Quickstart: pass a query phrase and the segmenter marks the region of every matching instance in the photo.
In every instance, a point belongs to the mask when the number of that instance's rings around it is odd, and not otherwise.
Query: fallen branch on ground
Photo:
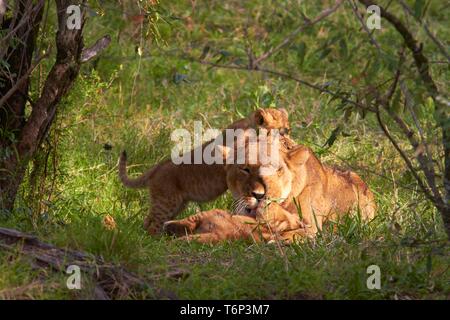
[[[175,299],[174,294],[170,293],[154,288],[152,284],[145,280],[119,266],[111,264],[105,263],[103,259],[87,253],[78,251],[62,249],[50,244],[42,242],[32,235],[15,230],[0,227],[0,249],[16,253],[19,247],[20,253],[31,259],[32,267],[37,268],[48,268],[56,272],[66,272],[68,265],[77,265],[83,273],[90,275],[95,282],[94,298],[99,299],[106,299],[119,298],[128,296],[131,291],[140,290],[153,289],[156,298],[165,299]]]

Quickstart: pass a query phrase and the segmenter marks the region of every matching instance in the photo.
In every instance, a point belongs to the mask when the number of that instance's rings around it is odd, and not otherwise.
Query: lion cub
[[[151,234],[160,234],[164,222],[173,218],[181,212],[189,201],[204,202],[215,199],[228,189],[224,164],[207,164],[203,162],[199,164],[175,164],[169,159],[157,164],[138,178],[132,179],[127,176],[127,160],[126,153],[122,152],[119,162],[119,177],[125,186],[133,188],[150,188],[151,209],[144,223],[145,229]],[[268,130],[278,129],[286,147],[289,148],[294,144],[287,135],[290,129],[287,110],[282,109],[258,109],[246,118],[239,120],[231,125],[227,129],[254,129],[263,128]],[[194,149],[189,152],[188,157],[194,158]],[[202,151],[211,142],[201,145]]]
[[[292,243],[296,237],[305,237],[306,234],[297,214],[296,220],[294,215],[287,211],[278,203],[272,202],[265,208],[265,212],[270,216],[271,222],[270,224],[253,216],[243,215],[234,215],[224,210],[216,209],[199,213],[180,220],[175,220],[164,223],[164,230],[167,234],[177,236],[181,240],[190,241],[194,240],[203,243],[216,243],[224,241],[245,240],[252,240],[256,242],[279,240],[288,243]],[[275,226],[278,222],[281,232]]]

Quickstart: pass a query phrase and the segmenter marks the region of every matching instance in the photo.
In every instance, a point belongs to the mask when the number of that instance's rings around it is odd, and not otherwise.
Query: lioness
[[[255,215],[266,204],[268,200],[275,199],[282,202],[283,207],[293,214],[297,214],[297,204],[301,210],[302,220],[307,236],[314,236],[321,227],[324,222],[336,220],[339,215],[346,214],[354,208],[358,209],[361,216],[365,221],[374,218],[376,207],[373,194],[362,180],[356,173],[349,171],[342,171],[322,165],[311,149],[305,146],[299,145],[286,152],[281,152],[281,160],[276,165],[272,163],[266,164],[249,164],[239,165],[235,164],[227,165],[226,169],[228,186],[235,199],[240,199],[243,213]],[[263,212],[259,215],[267,221],[271,221],[271,217]]]
[[[265,209],[270,213],[271,225],[253,216],[241,215],[234,215],[224,210],[216,209],[199,213],[180,220],[169,221],[164,223],[164,230],[167,234],[177,236],[181,240],[190,241],[194,240],[203,243],[215,243],[227,240],[231,241],[236,240],[252,240],[256,242],[276,240],[291,242],[294,236],[306,236],[305,230],[301,228],[302,226],[299,217],[292,214],[276,203],[270,203]],[[273,226],[274,222],[280,222],[279,228]]]
[[[144,223],[145,229],[151,234],[157,234],[161,232],[163,223],[179,214],[189,201],[203,202],[215,199],[227,190],[226,172],[224,164],[208,164],[204,163],[196,164],[175,164],[169,159],[157,164],[138,178],[130,179],[127,175],[127,160],[126,153],[122,152],[119,162],[119,177],[125,186],[133,188],[150,188],[151,209]],[[259,109],[246,118],[233,123],[228,129],[235,129],[264,128],[268,130],[277,129],[282,136],[287,148],[293,144],[287,135],[290,129],[287,110],[281,109],[271,109]],[[194,159],[194,149],[187,156]],[[202,151],[211,141],[199,147]]]

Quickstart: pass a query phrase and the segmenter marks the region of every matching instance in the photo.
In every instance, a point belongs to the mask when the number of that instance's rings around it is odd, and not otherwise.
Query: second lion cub
[[[307,236],[304,227],[300,220],[299,216],[289,212],[277,203],[271,202],[265,209],[269,214],[271,222],[269,223],[255,217],[246,215],[234,215],[225,210],[215,209],[199,213],[180,220],[169,221],[164,223],[164,230],[167,234],[177,236],[180,240],[191,241],[195,241],[212,244],[224,241],[247,240],[251,240],[257,242],[277,240],[288,243],[292,243],[296,237],[301,238]],[[279,228],[273,225],[279,225]]]

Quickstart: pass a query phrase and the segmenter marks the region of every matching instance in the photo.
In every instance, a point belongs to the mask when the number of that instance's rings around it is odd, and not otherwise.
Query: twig
[[[324,87],[314,84],[286,73],[281,72],[274,70],[263,68],[254,69],[250,69],[246,67],[235,65],[229,65],[219,64],[212,62],[197,59],[191,56],[185,54],[179,57],[179,58],[198,63],[218,68],[237,70],[250,71],[264,73],[292,80],[313,89],[341,99],[343,103],[344,102],[360,108],[375,112],[374,108],[370,107],[349,99],[343,96],[336,92],[329,90]]]
[[[32,66],[24,73],[20,79],[16,81],[16,82],[11,89],[9,89],[7,93],[0,99],[0,107],[4,105],[9,98],[27,81],[30,75],[34,70],[41,62],[44,59],[49,56],[49,52],[47,51],[44,55],[40,56]]]
[[[419,46],[417,41],[412,34],[398,18],[380,6],[376,2],[369,0],[358,0],[363,4],[367,6],[373,5],[377,5],[380,9],[381,16],[394,26],[397,31],[402,37],[407,47],[412,54],[421,79],[435,104],[438,117],[437,121],[442,130],[442,143],[444,151],[444,164],[445,162],[444,176],[445,198],[435,199],[433,202],[440,212],[442,216],[448,237],[450,238],[450,126],[448,126],[448,119],[446,109],[446,104],[442,102],[447,100],[440,95],[438,88],[430,73],[429,62],[427,58],[423,53],[423,48],[421,43]]]
[[[401,73],[401,69],[404,61],[404,47],[403,47],[400,52],[398,64],[396,72],[394,76],[394,80],[389,90],[384,99],[385,105],[385,106],[389,106],[391,99],[393,96],[397,88]]]
[[[330,15],[336,11],[340,6],[343,2],[343,0],[335,0],[335,5],[330,8],[324,10],[312,20],[308,20],[303,24],[296,29],[284,39],[281,43],[264,53],[254,60],[253,65],[256,67],[263,61],[267,59],[275,53],[287,45],[302,31],[306,28],[311,26],[317,23]]]
[[[381,116],[378,108],[377,106],[376,117],[379,124],[379,125],[383,131],[386,136],[403,159],[411,173],[412,173],[414,177],[417,181],[419,186],[420,187],[427,198],[434,203],[436,203],[434,198],[430,191],[424,184],[421,179],[418,175],[407,155],[405,153],[400,147],[396,141],[391,135],[389,131],[383,122],[381,118]]]
[[[431,172],[428,173],[427,179],[429,180],[429,184],[436,196],[440,197],[439,191],[437,190],[435,180],[435,173],[433,167],[433,159],[430,151],[429,146],[425,139],[425,135],[418,119],[413,109],[412,103],[413,99],[405,83],[402,80],[400,83],[400,89],[403,93],[405,97],[405,106],[409,111],[416,127],[419,133],[422,145],[424,146],[425,150],[427,156],[425,157],[418,153],[416,156],[420,162],[423,162],[422,166],[427,167]],[[419,145],[415,147],[416,149]],[[426,171],[423,172],[427,173]]]
[[[139,57],[138,59],[138,63],[136,71],[133,78],[133,82],[131,90],[130,101],[130,105],[133,106],[134,102],[135,93],[136,85],[140,70],[141,70],[142,60],[142,52],[144,37],[143,32],[143,22],[139,22],[139,47],[137,48]],[[139,8],[139,13],[142,14],[142,9],[140,5]]]
[[[372,44],[376,47],[379,54],[381,53],[381,48],[377,41],[374,39],[373,35],[373,31],[370,31],[367,26],[365,22],[364,23],[363,18],[359,13],[357,7],[353,0],[349,2],[352,4],[352,9],[355,15],[359,21],[362,27],[368,35],[369,38]]]
[[[442,55],[446,57],[447,61],[450,62],[450,56],[445,47],[443,43],[435,36],[433,34],[430,30],[427,23],[424,21],[416,17],[412,10],[404,1],[405,0],[400,0],[400,5],[413,17],[414,17],[417,22],[422,26],[426,33],[429,37],[435,44],[438,48],[442,54]]]
[[[408,139],[414,150],[418,149],[420,145],[415,137],[415,133],[410,129],[406,122],[395,113],[390,106],[390,101],[396,90],[398,84],[400,80],[401,69],[404,59],[404,49],[401,49],[400,55],[396,73],[392,84],[388,92],[385,97],[377,98],[377,101],[379,104],[397,124]],[[432,159],[429,155],[425,156],[421,153],[417,153],[416,157],[420,165],[422,171],[424,172],[428,185],[431,189],[433,193],[434,199],[441,201],[441,196],[435,182],[435,172],[432,163]],[[426,145],[424,139],[422,139],[422,143]]]
[[[397,86],[400,80],[401,70],[404,60],[404,46],[400,52],[399,60],[396,73],[395,72],[394,80],[391,85],[389,90],[385,96],[377,99],[377,101],[389,115],[397,124],[408,139],[413,148],[417,150],[420,145],[414,135],[414,133],[408,126],[405,121],[398,116],[392,109],[390,106],[390,101],[394,94],[397,88]],[[434,198],[440,201],[442,199],[439,191],[437,187],[435,177],[436,175],[434,170],[432,158],[428,151],[426,157],[421,152],[415,155],[426,178],[427,182],[433,193]],[[428,146],[423,138],[422,134],[422,144],[424,144],[427,151],[428,150]],[[416,126],[420,126],[416,118]],[[414,112],[410,107],[410,111]]]
[[[354,171],[364,171],[368,173],[369,174],[379,177],[392,183],[396,182],[392,179],[380,173],[375,170],[372,170],[364,166],[359,165],[350,163],[348,160],[334,152],[329,149],[327,149],[327,154],[329,154],[336,158],[344,164],[346,168],[348,168]],[[402,188],[403,189],[413,191],[417,191],[416,188],[409,187],[405,185],[402,185],[397,183],[398,187]],[[315,143],[316,142],[306,140],[305,143],[309,144],[314,145],[320,148],[324,148],[319,144]],[[421,190],[418,191],[422,192]]]
[[[245,24],[244,29],[245,47],[248,59],[248,69],[253,69],[257,68],[257,65],[255,63],[255,56],[250,38],[248,34],[248,26],[246,25]]]
[[[369,0],[358,0],[363,4],[367,6],[373,5],[377,5],[380,9],[381,16],[390,22],[400,34],[403,38],[407,47],[412,53],[417,67],[423,81],[429,90],[433,99],[440,94],[435,83],[430,74],[429,67],[428,59],[423,55],[422,45],[418,45],[416,40],[411,33],[397,17],[386,11],[383,7],[379,6],[376,2]]]
[[[25,12],[20,19],[17,25],[14,25],[15,21],[11,22],[10,28],[9,32],[0,39],[0,44],[2,48],[0,52],[0,58],[4,58],[5,53],[8,48],[7,42],[11,37],[15,36],[20,28],[25,27],[24,24],[29,24],[32,16],[34,15],[38,15],[40,11],[43,7],[45,3],[44,0],[40,0],[35,6],[31,7],[31,9],[26,11]],[[31,28],[27,28],[26,32],[31,31]],[[8,56],[5,60],[9,60]]]

